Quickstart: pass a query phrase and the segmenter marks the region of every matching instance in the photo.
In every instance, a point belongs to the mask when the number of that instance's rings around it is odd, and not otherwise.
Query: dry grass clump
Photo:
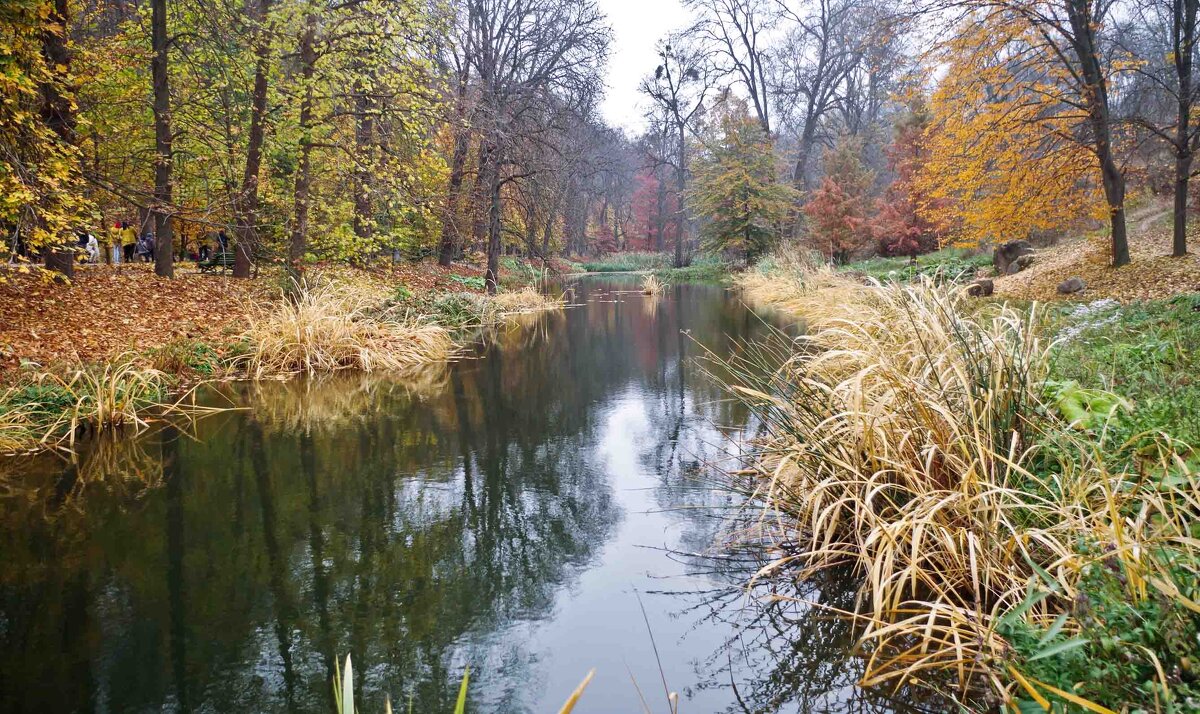
[[[146,426],[145,413],[151,410],[168,410],[176,406],[165,402],[171,380],[164,372],[137,366],[130,354],[112,362],[58,371],[44,371],[28,375],[19,382],[0,391],[0,453],[42,448],[70,448],[83,431],[129,426],[141,429]]]
[[[771,273],[747,271],[738,276],[736,283],[746,300],[752,304],[775,308],[801,316],[810,316],[815,313],[827,313],[839,306],[844,306],[848,314],[852,314],[851,306],[864,296],[861,283],[827,265],[822,265],[808,270],[783,270]]]
[[[289,298],[264,311],[253,312],[243,336],[249,351],[239,360],[247,372],[255,377],[283,373],[317,373],[344,369],[377,370],[400,370],[448,359],[453,352],[453,343],[446,329],[435,325],[420,324],[380,310],[369,292],[342,289],[337,283],[298,286]]]
[[[1061,613],[1060,632],[1077,630],[1071,608],[1084,567],[1104,559],[1117,559],[1129,578],[1130,598],[1145,598],[1151,589],[1168,597],[1183,597],[1178,575],[1160,555],[1167,548],[1200,563],[1200,543],[1190,534],[1188,521],[1200,514],[1200,487],[1179,458],[1164,455],[1177,479],[1168,484],[1137,473],[1111,473],[1098,445],[1054,419],[1042,401],[1050,347],[1041,335],[1038,314],[1004,306],[972,314],[958,292],[930,284],[846,287],[838,277],[820,273],[778,290],[752,277],[744,284],[749,293],[790,309],[802,305],[811,333],[723,367],[733,391],[764,420],[769,436],[740,483],[766,509],[746,536],[778,544],[780,556],[763,573],[794,569],[801,579],[829,566],[850,564],[864,578],[856,618],[862,625],[860,646],[867,660],[864,684],[903,683],[926,678],[931,670],[950,673],[965,690],[986,681],[1007,701],[1017,685],[1001,675],[1009,648],[999,624],[1037,586],[1053,593],[1026,606],[1016,617],[1045,627]],[[763,373],[763,364],[784,365]]]
[[[647,274],[642,278],[641,285],[641,291],[643,295],[652,296],[656,297],[664,293],[669,287],[669,283],[662,281],[654,274]]]
[[[564,301],[560,298],[555,298],[540,292],[532,286],[525,286],[519,290],[502,292],[491,297],[491,301],[504,315],[535,312],[562,308]]]

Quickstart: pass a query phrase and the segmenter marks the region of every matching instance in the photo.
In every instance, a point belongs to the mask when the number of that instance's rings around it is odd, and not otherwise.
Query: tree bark
[[[41,35],[42,52],[54,80],[42,84],[40,88],[42,97],[40,111],[43,122],[55,133],[60,141],[71,146],[77,146],[77,120],[71,95],[71,88],[66,86],[71,58],[67,43],[70,12],[69,0],[55,0]],[[44,250],[46,267],[70,278],[74,276],[74,248],[64,250],[59,246],[50,245]],[[37,221],[44,227],[43,217],[39,214]]]
[[[1172,257],[1181,257],[1187,254],[1187,213],[1189,184],[1194,153],[1190,117],[1193,103],[1192,73],[1197,14],[1200,9],[1200,0],[1173,0],[1173,20],[1174,60],[1178,82],[1176,135],[1175,142],[1175,178]]]
[[[369,96],[369,83],[360,79],[356,84],[355,108],[356,114],[355,137],[355,152],[354,189],[355,209],[353,231],[365,247],[373,234],[372,204],[371,195],[371,162],[372,144],[374,137],[374,119],[372,114],[374,105]]]
[[[271,0],[260,0],[256,4],[258,25],[255,46],[256,59],[246,160],[241,189],[235,205],[237,242],[233,275],[237,278],[249,278],[251,273],[251,250],[257,242],[258,184],[264,140],[268,93],[268,75],[270,67],[270,29],[266,24]]]
[[[665,217],[667,201],[667,187],[665,177],[657,177],[656,215],[655,218],[655,250],[660,253],[665,252],[665,233],[666,221]]]
[[[153,53],[152,63],[153,109],[155,128],[155,175],[153,215],[155,227],[155,273],[162,277],[173,277],[174,255],[173,251],[172,192],[172,166],[173,162],[168,63],[167,0],[152,0],[151,36]]]
[[[1107,86],[1095,40],[1095,23],[1091,17],[1091,0],[1067,0],[1066,4],[1072,31],[1071,43],[1079,63],[1084,84],[1082,88],[1093,132],[1094,149],[1100,163],[1103,186],[1110,213],[1111,229],[1111,251],[1110,262],[1114,268],[1131,263],[1127,237],[1124,205],[1125,191],[1125,178],[1116,161],[1112,145],[1111,120],[1107,95]]]
[[[501,216],[502,204],[501,191],[502,187],[499,164],[499,155],[496,143],[489,139],[488,145],[485,149],[487,183],[489,191],[487,261],[485,276],[486,289],[489,295],[496,294],[498,286],[498,273],[501,244]]]
[[[300,39],[299,52],[301,64],[302,92],[299,115],[299,126],[301,134],[294,192],[294,218],[288,253],[289,272],[294,279],[299,279],[303,272],[303,262],[307,249],[307,238],[310,202],[313,107],[313,85],[316,58],[315,43],[317,16],[310,11],[305,17],[305,26]]]
[[[686,187],[686,158],[685,154],[686,146],[685,124],[680,120],[677,125],[678,135],[677,157],[678,161],[676,168],[677,198],[678,204],[676,208],[676,222],[677,232],[675,246],[674,267],[679,268],[684,266],[683,245],[686,238],[686,223],[684,211],[684,199]]]
[[[458,221],[461,202],[461,194],[469,148],[469,134],[465,126],[466,120],[466,97],[468,78],[464,69],[457,89],[456,122],[454,129],[454,146],[452,154],[447,196],[446,213],[443,219],[442,233],[439,246],[439,265],[446,267],[450,265],[456,255],[459,245],[459,228]]]

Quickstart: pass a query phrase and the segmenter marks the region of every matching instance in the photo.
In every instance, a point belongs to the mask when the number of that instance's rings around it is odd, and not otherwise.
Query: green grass
[[[939,275],[950,280],[973,279],[976,270],[980,268],[990,268],[992,264],[991,256],[985,252],[977,253],[971,249],[951,247],[919,256],[914,266],[908,257],[878,257],[852,263],[842,266],[842,270],[865,274],[882,282],[893,281],[907,282],[921,275],[935,276]]]
[[[1051,404],[1063,390],[1073,393],[1073,407],[1062,412],[1075,428],[1091,435],[1099,458],[1111,472],[1139,473],[1163,490],[1200,468],[1200,459],[1188,445],[1200,443],[1200,295],[1185,295],[1166,300],[1120,305],[1112,302],[1057,308],[1052,328],[1060,341],[1053,352],[1047,384]],[[1106,542],[1082,544],[1083,573],[1069,610],[1072,625],[1064,632],[1060,621],[1038,627],[1014,617],[997,629],[1012,646],[1009,662],[1029,680],[1055,687],[1092,701],[1113,704],[1143,702],[1148,710],[1179,712],[1200,710],[1200,614],[1185,606],[1184,601],[1200,602],[1200,565],[1186,551],[1163,544],[1146,552],[1182,588],[1181,597],[1170,597],[1151,586],[1143,599],[1129,597],[1129,587],[1140,575]],[[1200,537],[1200,517],[1195,503],[1179,503],[1180,512],[1191,525],[1190,538]],[[1144,516],[1136,503],[1120,512],[1129,523]],[[1044,442],[1047,471],[1055,461],[1055,445]],[[1045,592],[1035,597],[1063,600],[1064,593]],[[1030,699],[1021,703],[1032,712],[1037,705]]]
[[[583,268],[588,272],[622,272],[656,270],[671,267],[672,257],[665,253],[643,252],[626,252],[609,254],[592,261],[583,262]]]
[[[696,282],[720,282],[730,277],[730,267],[718,258],[711,256],[703,256],[695,259],[690,265],[680,268],[667,267],[654,270],[653,274],[661,280],[671,283]]]
[[[1186,295],[1170,299],[1119,306],[1115,304],[1072,317],[1071,312],[1077,308],[1061,308],[1057,318],[1060,336],[1069,336],[1057,350],[1051,367],[1052,379],[1077,383],[1114,392],[1130,402],[1132,408],[1120,411],[1110,428],[1110,441],[1119,442],[1140,439],[1145,435],[1161,433],[1189,444],[1200,444],[1200,295]]]

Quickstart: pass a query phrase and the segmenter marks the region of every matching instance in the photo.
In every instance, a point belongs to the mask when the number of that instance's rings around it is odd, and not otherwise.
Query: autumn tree
[[[893,138],[886,152],[892,180],[876,203],[876,215],[872,223],[872,231],[882,253],[886,255],[914,255],[935,250],[940,244],[940,233],[937,225],[929,218],[930,214],[940,213],[946,207],[929,197],[918,180],[930,157],[926,142],[931,119],[925,97],[918,93],[910,100],[908,109],[897,118],[893,130]]]
[[[1061,101],[1055,61],[1047,56],[1036,62],[1030,56],[1050,51],[1018,16],[994,11],[971,19],[941,48],[937,58],[945,64],[945,73],[930,97],[930,122],[925,134],[928,157],[915,179],[916,191],[928,199],[917,211],[957,244],[975,244],[1025,238],[1036,232],[1059,229],[1083,218],[1104,214],[1097,195],[1095,157],[1071,130],[1078,124],[1078,114]]]
[[[1037,119],[1047,134],[1068,138],[1091,153],[1105,199],[1110,226],[1110,262],[1115,268],[1130,263],[1125,214],[1126,181],[1116,147],[1119,118],[1113,116],[1110,95],[1114,74],[1119,69],[1109,55],[1110,44],[1104,41],[1103,34],[1115,5],[1107,0],[981,0],[982,10],[975,14],[976,25],[992,26],[1009,45],[1005,50],[1009,65],[1020,70],[1023,75],[1016,80],[1024,90],[1037,97],[1041,112]],[[996,38],[987,38],[985,46],[996,47]],[[971,52],[981,64],[980,47]]]
[[[808,219],[807,238],[813,247],[820,250],[830,259],[839,264],[847,263],[853,254],[869,249],[873,241],[872,213],[873,203],[870,194],[875,176],[861,161],[861,138],[845,137],[824,155],[824,173],[820,184],[810,195],[802,210]]]
[[[26,251],[38,251],[66,242],[80,219],[87,215],[90,208],[83,192],[80,172],[81,155],[77,141],[77,125],[74,107],[75,83],[67,36],[68,3],[45,0],[16,0],[0,4],[0,46],[4,47],[4,62],[0,72],[0,223],[6,235],[0,256]]]
[[[776,244],[797,199],[796,190],[777,180],[772,143],[757,117],[750,114],[743,101],[727,100],[720,109],[707,149],[696,160],[694,186],[688,198],[696,214],[704,220],[701,232],[704,247],[711,252],[739,251],[748,263]]]

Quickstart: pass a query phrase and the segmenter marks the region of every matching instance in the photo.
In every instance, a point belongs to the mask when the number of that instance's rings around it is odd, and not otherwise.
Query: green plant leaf
[[[1087,637],[1080,636],[1057,643],[1046,648],[1029,658],[1030,662],[1058,655],[1078,648],[1087,645],[1090,641]]]
[[[464,670],[454,711],[454,714],[465,714],[470,671],[469,667]]]

